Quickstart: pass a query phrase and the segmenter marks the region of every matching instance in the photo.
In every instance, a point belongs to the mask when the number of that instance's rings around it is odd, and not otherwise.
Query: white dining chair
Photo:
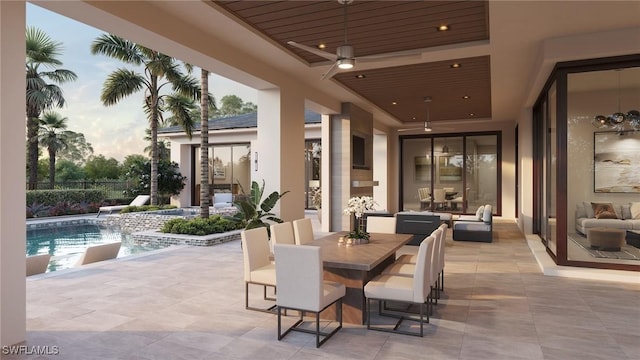
[[[430,207],[431,202],[432,198],[431,197],[430,190],[427,186],[423,188],[419,188],[418,191],[419,198],[420,204],[420,210],[424,210]]]
[[[440,208],[442,208],[446,209],[447,200],[446,199],[446,193],[445,189],[434,189],[433,194],[433,201],[435,205],[436,210]]]
[[[437,304],[437,299],[440,297],[438,284],[440,268],[440,252],[444,242],[443,233],[442,229],[438,228],[430,234],[434,239],[433,251],[432,255],[428,260],[431,275],[428,279],[432,295],[429,297],[431,302]],[[420,255],[415,255],[415,263],[410,263],[404,262],[400,259],[390,265],[382,271],[382,274],[402,276],[414,276],[415,270]]]
[[[398,333],[422,337],[424,333],[423,327],[425,320],[429,322],[431,288],[429,283],[432,276],[429,261],[433,255],[435,239],[430,235],[421,242],[418,252],[418,261],[414,267],[414,272],[412,276],[408,276],[381,274],[375,277],[365,285],[364,291],[367,302],[367,329]],[[372,300],[378,301],[378,315],[399,318],[394,328],[377,326],[372,326],[371,319],[371,304]],[[383,304],[388,301],[404,303],[410,305],[417,305],[419,308],[417,320],[408,309],[395,310],[391,313],[382,311]],[[407,330],[401,330],[400,326],[404,320],[417,321],[420,329],[418,333]]]
[[[303,245],[312,242],[314,239],[313,229],[311,219],[306,218],[304,219],[293,220],[294,235],[296,245]]]
[[[370,233],[379,233],[392,234],[396,232],[396,217],[386,216],[367,216],[366,221],[366,231]]]
[[[270,230],[271,242],[272,246],[276,244],[295,244],[295,238],[292,223],[290,222],[284,222],[270,225]]]
[[[273,301],[276,299],[267,295],[267,287],[271,287],[276,288],[276,274],[275,265],[271,262],[269,241],[266,227],[256,228],[242,231],[241,236],[244,266],[245,296],[245,309],[267,312],[272,312],[276,305],[266,308],[258,308],[253,306],[249,306],[249,284],[255,284],[263,287],[263,299]]]
[[[274,249],[276,268],[276,277],[278,285],[277,306],[278,340],[280,340],[291,331],[296,331],[314,334],[316,338],[316,347],[320,346],[333,335],[342,328],[342,300],[346,293],[346,285],[335,282],[323,280],[323,264],[321,256],[320,247],[314,246],[300,246],[284,244],[275,244]],[[333,305],[336,304],[336,315],[339,325],[329,332],[320,332],[320,313]],[[282,328],[282,310],[299,310],[299,319],[283,333]],[[315,313],[315,326],[313,330],[305,327],[304,318],[305,313]]]

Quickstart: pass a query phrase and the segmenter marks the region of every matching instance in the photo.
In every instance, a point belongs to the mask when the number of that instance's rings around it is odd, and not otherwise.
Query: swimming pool
[[[95,245],[121,241],[122,245],[118,257],[126,256],[150,250],[161,249],[162,245],[140,244],[135,243],[131,234],[121,233],[118,228],[108,228],[94,224],[77,224],[71,225],[27,229],[26,252],[27,256],[47,253],[52,255],[48,268],[49,272],[73,267],[87,247]]]

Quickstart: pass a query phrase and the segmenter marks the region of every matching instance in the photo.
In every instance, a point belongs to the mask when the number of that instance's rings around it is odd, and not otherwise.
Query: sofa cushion
[[[633,219],[630,208],[630,204],[625,204],[621,206],[622,219],[626,219],[625,220],[629,219]]]
[[[488,232],[492,231],[491,225],[483,222],[467,221],[458,221],[454,223],[454,231],[461,231],[459,230],[466,231],[488,231]]]
[[[596,203],[592,202],[591,204],[593,209],[595,219],[617,219],[618,217],[616,213],[612,204],[610,203]]]
[[[637,221],[640,226],[640,220],[631,220],[611,219],[579,218],[576,222],[576,227],[581,233],[586,234],[586,231],[590,228],[598,227],[613,228],[628,230],[633,229],[634,223]]]
[[[480,205],[482,206],[479,206],[476,212],[476,216],[478,220],[482,220],[482,218],[484,211],[484,205]]]
[[[587,213],[582,202],[578,202],[576,205],[576,218],[585,218],[587,217]]]
[[[640,219],[640,202],[633,202],[631,203],[630,204],[630,208],[631,218],[634,219]]]

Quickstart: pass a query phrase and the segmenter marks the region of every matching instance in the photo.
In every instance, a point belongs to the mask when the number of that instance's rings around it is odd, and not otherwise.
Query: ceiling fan
[[[343,45],[337,47],[335,55],[331,53],[309,46],[297,43],[293,41],[288,41],[287,44],[314,54],[334,62],[327,72],[322,76],[322,80],[333,77],[340,69],[346,70],[351,69],[355,66],[356,60],[359,62],[369,62],[393,58],[416,57],[421,54],[380,54],[356,57],[354,47],[347,42],[347,6],[354,0],[338,0],[339,3],[343,5],[344,13],[344,41]]]
[[[423,99],[426,105],[426,119],[423,124],[423,127],[403,128],[401,128],[397,130],[398,132],[409,131],[422,130],[426,132],[432,132],[433,128],[434,122],[430,120],[430,116],[429,105],[432,101],[432,97],[430,96],[425,96]],[[449,128],[440,128],[440,130],[449,130]]]

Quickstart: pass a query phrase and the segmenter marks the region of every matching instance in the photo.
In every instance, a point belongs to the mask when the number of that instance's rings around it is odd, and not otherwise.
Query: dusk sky
[[[90,43],[104,32],[31,4],[27,3],[27,26],[35,26],[47,33],[53,40],[63,44],[62,55],[58,58],[64,63],[61,67],[75,72],[78,76],[77,81],[61,85],[68,105],[55,111],[68,118],[68,130],[83,133],[88,141],[93,146],[95,155],[101,154],[108,158],[112,157],[120,161],[128,154],[143,154],[143,150],[148,144],[143,140],[148,121],[142,109],[143,92],[136,93],[122,100],[118,104],[107,107],[103,106],[100,100],[101,89],[105,79],[112,71],[120,67],[131,67],[105,56],[91,55],[90,50]],[[225,95],[236,95],[246,102],[257,103],[257,94],[255,90],[222,77],[212,74],[209,83],[209,90],[218,101]],[[199,69],[195,69],[194,75],[199,79]]]

